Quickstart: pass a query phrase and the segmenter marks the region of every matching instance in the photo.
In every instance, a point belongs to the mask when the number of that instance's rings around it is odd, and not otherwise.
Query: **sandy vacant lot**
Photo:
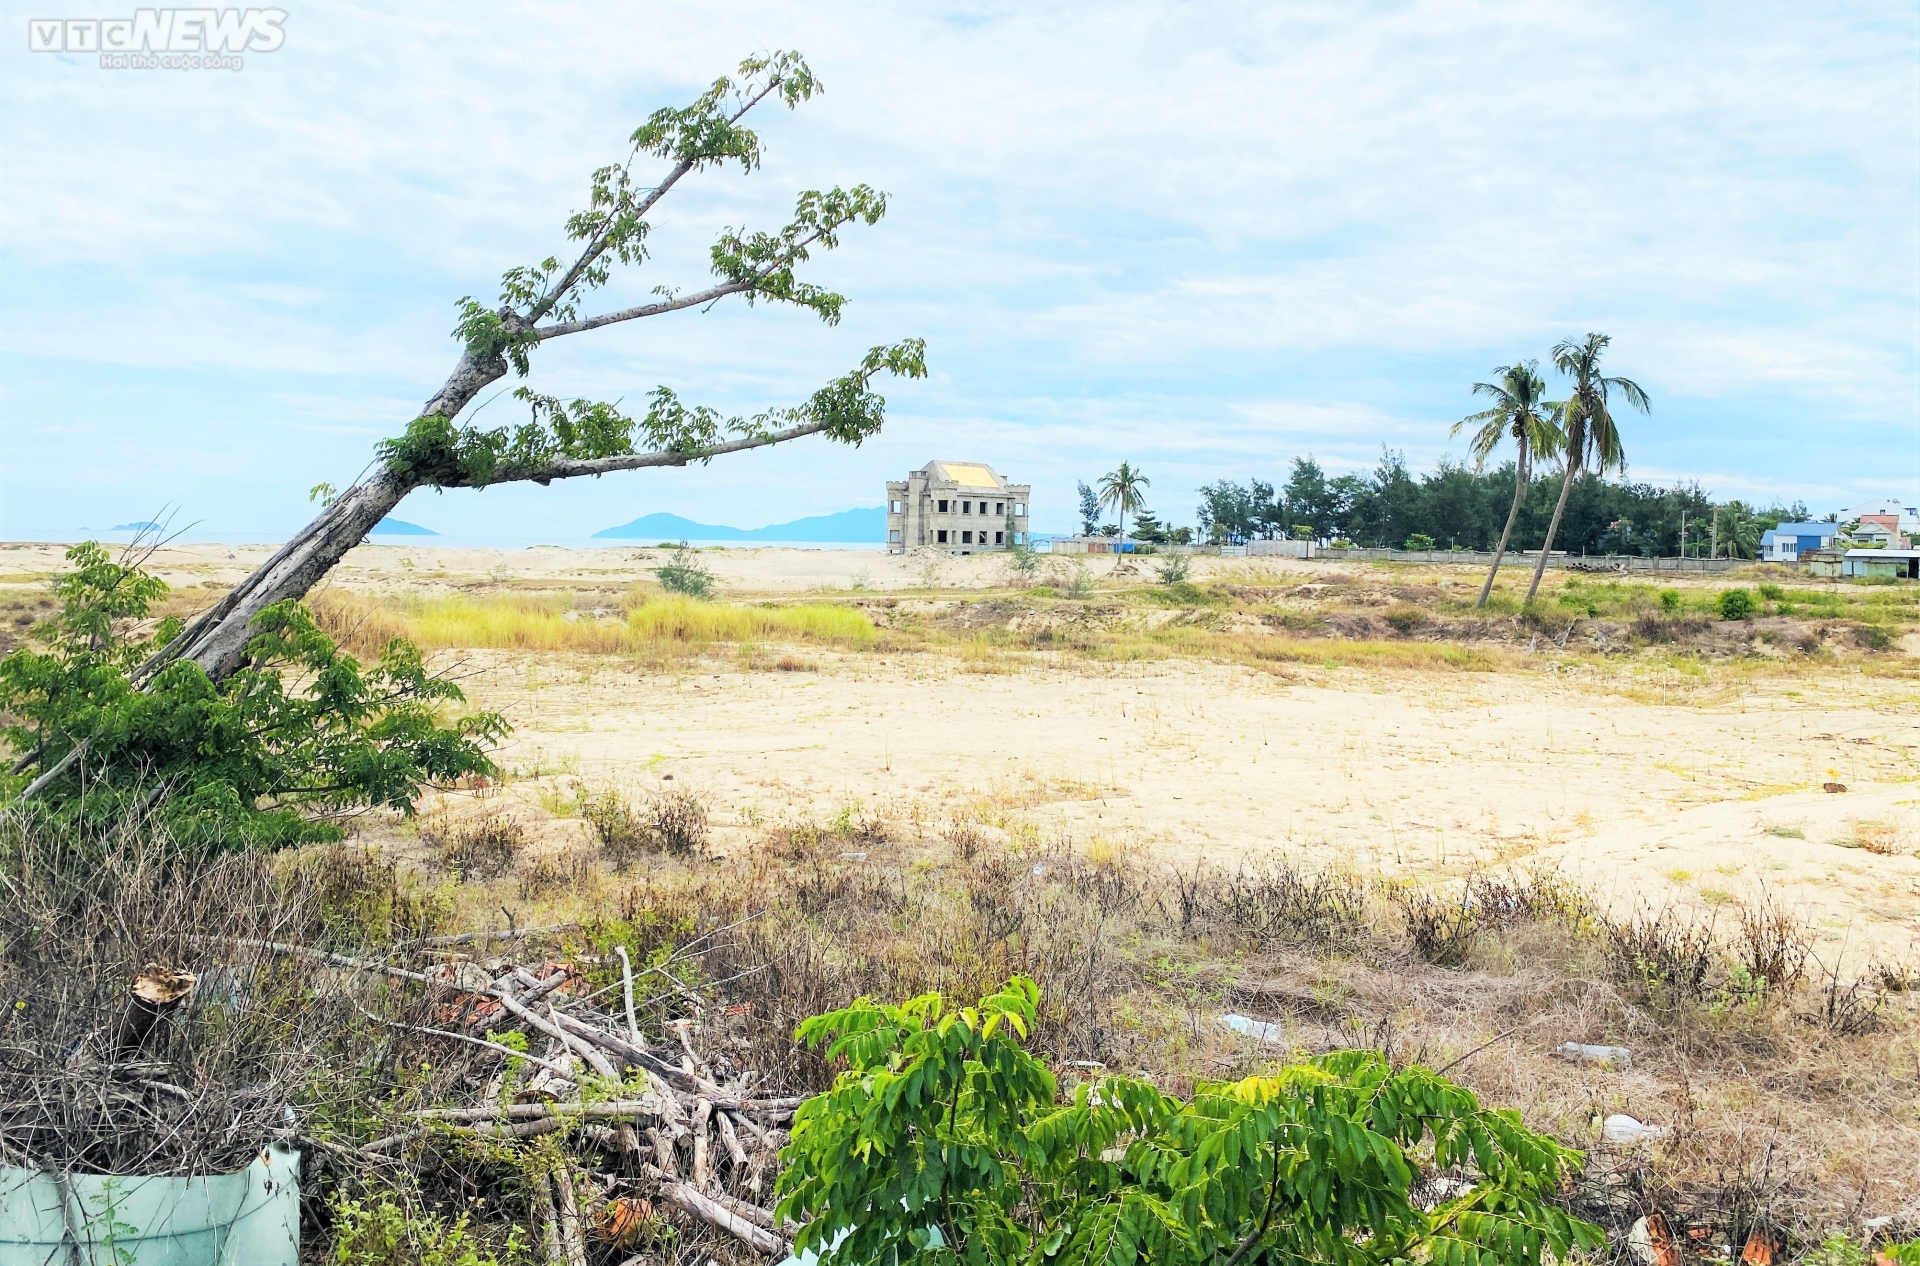
[[[650,789],[668,777],[702,792],[734,839],[767,822],[825,821],[850,802],[929,825],[1007,812],[1078,845],[1229,864],[1282,852],[1364,870],[1438,877],[1500,862],[1554,860],[1625,902],[1714,904],[1770,886],[1821,919],[1829,939],[1896,949],[1920,934],[1920,789],[1914,785],[1915,709],[1861,688],[1849,698],[1754,696],[1726,706],[1652,706],[1575,684],[1491,674],[1318,672],[1294,681],[1228,666],[1176,662],[1108,671],[1040,667],[1015,674],[968,674],[943,657],[814,656],[818,672],[642,675],[584,659],[495,655],[472,658],[474,695],[518,724],[507,759],[528,772],[562,770],[581,781]],[[1854,846],[1864,833],[1897,850],[1891,857]],[[1849,790],[1829,795],[1819,785],[1838,780]]]
[[[1920,938],[1920,702],[1902,681],[1827,669],[1803,679],[1775,674],[1707,695],[1618,690],[1606,677],[1536,665],[1504,672],[1292,668],[1272,673],[1187,658],[1121,666],[1035,655],[979,673],[949,654],[821,651],[806,651],[799,672],[746,671],[730,656],[652,672],[610,657],[481,651],[453,655],[475,701],[503,711],[517,728],[504,759],[526,777],[507,791],[532,803],[557,784],[618,784],[639,794],[673,779],[710,803],[722,847],[736,847],[766,825],[826,820],[852,803],[937,833],[957,819],[1181,862],[1253,863],[1274,853],[1432,879],[1502,862],[1554,860],[1622,902],[1719,904],[1768,887],[1818,919],[1832,945],[1901,951]],[[370,592],[566,586],[612,591],[648,578],[661,553],[649,549],[480,551],[382,545],[355,550],[332,583]],[[999,559],[891,558],[875,552],[750,549],[703,554],[729,593],[743,596],[994,585],[1006,579]],[[200,546],[165,550],[153,563],[176,587],[224,586],[265,555],[265,549]],[[58,546],[9,546],[0,551],[5,582],[21,585],[59,569]],[[1321,563],[1202,561],[1195,577],[1315,572]],[[1428,583],[1469,586],[1478,576],[1462,569]],[[547,834],[557,845],[579,826],[557,820]]]

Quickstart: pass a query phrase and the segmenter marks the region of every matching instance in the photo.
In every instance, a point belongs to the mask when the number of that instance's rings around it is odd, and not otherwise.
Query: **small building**
[[[1865,549],[1850,549],[1845,552],[1841,574],[1846,577],[1882,577],[1912,579],[1920,579],[1920,549],[1869,548]]]
[[[1838,537],[1840,524],[1832,522],[1793,522],[1780,524],[1764,533],[1762,537],[1759,561],[1767,562],[1798,563],[1803,551],[1829,548]]]
[[[1029,485],[1014,485],[985,464],[936,460],[909,474],[906,480],[887,483],[887,548],[890,553],[904,553],[913,548],[929,547],[959,554],[1003,550],[1029,543]]]
[[[1804,566],[1811,576],[1825,578],[1839,578],[1843,571],[1845,550],[1830,547],[1821,549],[1802,551],[1798,556],[1799,563]]]
[[[1864,528],[1873,523],[1885,528],[1891,538],[1908,538],[1920,533],[1920,508],[1905,506],[1895,499],[1863,504],[1840,512],[1838,518],[1842,524],[1857,522]],[[1910,542],[1905,539],[1893,540],[1894,547],[1903,548]]]
[[[1907,538],[1886,525],[1882,520],[1870,518],[1861,520],[1858,526],[1844,536],[1842,544],[1850,548],[1873,549],[1904,548],[1908,543]]]

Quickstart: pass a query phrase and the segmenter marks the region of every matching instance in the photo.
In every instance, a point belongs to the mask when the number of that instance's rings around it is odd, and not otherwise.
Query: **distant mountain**
[[[594,534],[597,539],[625,539],[727,541],[759,541],[809,543],[884,543],[886,530],[886,512],[884,506],[849,510],[751,529],[701,523],[670,513],[657,512]]]
[[[130,523],[116,525],[110,530],[117,531],[129,531],[138,532],[163,530],[163,525],[150,521],[138,521]]]
[[[418,525],[386,516],[371,529],[370,535],[438,536],[439,533]]]

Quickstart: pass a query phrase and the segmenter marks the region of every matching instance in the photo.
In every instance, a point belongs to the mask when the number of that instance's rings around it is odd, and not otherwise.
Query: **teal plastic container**
[[[245,1169],[233,1174],[181,1177],[69,1175],[64,1182],[45,1172],[0,1166],[0,1266],[299,1266],[299,1152],[273,1144]]]

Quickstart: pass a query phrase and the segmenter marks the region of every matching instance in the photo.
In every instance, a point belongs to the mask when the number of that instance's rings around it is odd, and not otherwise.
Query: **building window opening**
[[[972,502],[969,500],[963,500],[961,503],[961,514],[971,514],[972,510]]]
[[[1015,517],[1024,517],[1026,512],[1026,507],[1024,503],[1015,503],[1014,508],[1014,513]]]
[[[945,499],[939,499],[937,503],[938,512],[946,514],[949,510],[949,501]]]
[[[898,500],[891,501],[891,513],[896,514],[902,513],[903,507],[903,503]]]
[[[973,533],[969,530],[964,530],[961,534],[961,544],[972,544]]]
[[[937,543],[948,543],[948,530],[941,529],[937,531]]]
[[[1004,544],[1004,532],[996,531],[994,535],[994,544]]]
[[[902,531],[899,529],[890,529],[888,536],[889,543],[901,543],[902,539]]]
[[[1000,502],[994,502],[995,506],[994,513],[997,515],[1004,515],[1004,503]]]

